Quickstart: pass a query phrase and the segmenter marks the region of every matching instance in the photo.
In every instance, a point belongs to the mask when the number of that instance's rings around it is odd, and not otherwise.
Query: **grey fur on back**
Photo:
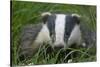
[[[82,35],[83,42],[87,43],[86,44],[86,47],[90,47],[94,45],[95,47],[96,45],[96,30],[94,30],[90,29],[88,25],[86,24],[88,23],[80,23],[80,27]]]
[[[22,28],[22,30],[20,38],[21,39],[20,42],[20,51],[19,56],[23,56],[22,55],[25,57],[30,57],[33,53],[34,52],[32,46],[32,44],[35,39],[40,31],[42,27],[42,23],[38,23],[40,24],[33,24],[27,25]]]

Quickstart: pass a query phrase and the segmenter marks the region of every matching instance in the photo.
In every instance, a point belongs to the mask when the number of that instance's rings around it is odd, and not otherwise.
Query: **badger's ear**
[[[45,12],[41,14],[43,23],[46,23],[48,19],[48,17],[52,14],[49,12]]]
[[[80,18],[81,16],[77,14],[72,14],[72,16],[74,20],[77,24],[80,24]]]

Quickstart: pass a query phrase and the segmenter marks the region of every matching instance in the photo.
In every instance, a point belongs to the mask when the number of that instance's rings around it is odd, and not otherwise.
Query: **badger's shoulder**
[[[20,38],[20,44],[19,49],[20,49],[19,53],[19,57],[23,58],[22,57],[24,56],[25,58],[31,56],[32,56],[32,55],[34,51],[33,52],[34,47],[32,47],[32,44],[38,35],[38,34],[40,31],[42,27],[42,24],[40,23],[36,24],[30,24],[26,25],[21,28],[21,32],[19,33],[21,33]]]
[[[96,30],[91,29],[87,23],[80,23],[80,28],[82,35],[83,40],[86,44],[86,47],[91,47],[89,46],[95,45],[96,41]]]
[[[38,33],[39,33],[42,27],[42,24],[40,23],[39,24],[30,24],[30,25],[23,26],[22,31],[21,31],[21,43],[22,45],[24,44],[24,47],[27,47],[27,45],[31,43],[31,41],[34,41],[34,39],[36,38],[37,35],[38,35]],[[30,41],[30,42],[29,41]],[[26,45],[25,45],[26,44]]]

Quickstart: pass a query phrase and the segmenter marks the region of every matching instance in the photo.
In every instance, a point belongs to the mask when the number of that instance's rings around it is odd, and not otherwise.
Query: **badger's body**
[[[47,43],[48,44],[53,48],[67,48],[74,44],[79,45],[77,46],[83,45],[81,46],[86,46],[85,42],[83,42],[82,38],[82,34],[80,28],[80,20],[78,15],[76,14],[55,14],[47,13],[43,13],[42,16],[42,23],[36,24],[25,26],[22,32],[21,41],[21,48],[20,46],[21,50],[20,55],[23,55],[25,57],[29,57],[31,56],[38,50],[39,46],[43,45],[43,43]]]

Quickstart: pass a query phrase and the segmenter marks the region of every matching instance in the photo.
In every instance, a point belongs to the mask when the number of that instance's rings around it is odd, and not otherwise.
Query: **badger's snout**
[[[55,42],[54,44],[54,48],[55,47],[63,48],[65,45],[65,43],[63,42]]]
[[[57,45],[53,47],[56,49],[60,49],[64,48],[64,45],[60,44]]]

